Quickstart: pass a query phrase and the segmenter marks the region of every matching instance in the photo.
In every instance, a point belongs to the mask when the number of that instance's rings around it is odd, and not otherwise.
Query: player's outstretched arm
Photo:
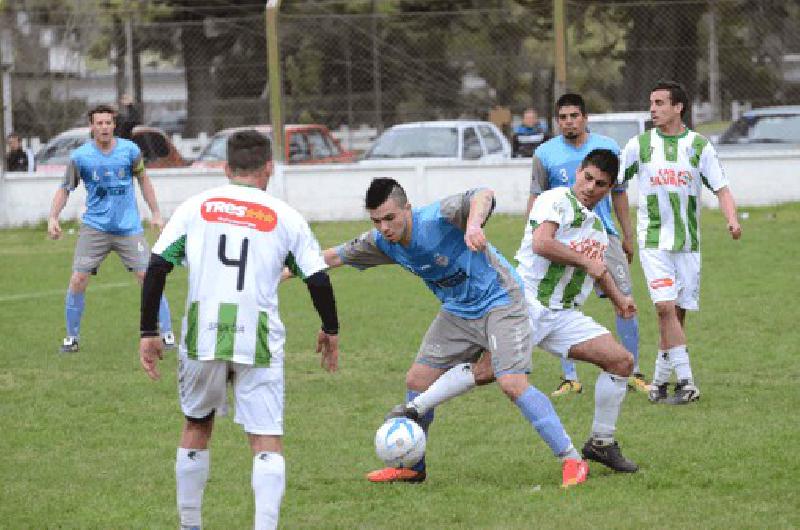
[[[48,219],[48,236],[52,239],[56,240],[60,238],[62,234],[62,231],[58,219],[61,212],[65,206],[70,192],[65,187],[59,187],[54,195]]]
[[[720,208],[727,221],[728,230],[734,240],[740,239],[742,234],[742,229],[738,219],[737,209],[734,198],[728,186],[724,186],[715,192],[718,199]]]
[[[620,191],[612,191],[611,195],[613,208],[616,216],[619,222],[622,233],[622,247],[629,264],[631,263],[634,255],[634,235],[630,218],[630,213],[628,196],[626,190]]]
[[[153,380],[158,380],[160,376],[157,367],[158,360],[163,359],[163,344],[158,329],[158,313],[160,301],[163,293],[167,275],[172,270],[173,265],[157,254],[152,254],[143,282],[142,287],[140,317],[140,344],[139,348],[140,362],[147,375]]]
[[[138,175],[138,179],[143,197],[151,213],[151,225],[160,231],[164,228],[164,221],[161,215],[152,181],[143,169]]]
[[[336,268],[345,264],[339,255],[335,247],[331,247],[323,251],[323,258],[325,262],[329,268]]]
[[[619,316],[626,319],[635,316],[637,312],[637,308],[632,297],[624,294],[620,291],[612,277],[610,272],[606,271],[596,282],[602,291],[609,299],[614,306],[615,310]]]

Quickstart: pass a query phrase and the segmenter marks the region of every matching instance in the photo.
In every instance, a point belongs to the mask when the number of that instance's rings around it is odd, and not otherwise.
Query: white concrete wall
[[[494,189],[497,197],[497,211],[503,213],[522,213],[526,206],[529,187],[529,162],[518,159],[499,162],[456,162],[427,164],[348,164],[305,166],[284,166],[277,169],[270,185],[270,191],[291,204],[310,220],[340,220],[365,218],[363,195],[373,177],[391,177],[397,179],[406,189],[413,204],[422,205],[452,193],[456,193],[472,187],[485,186]],[[777,150],[722,152],[720,157],[738,204],[742,206],[755,206],[800,201],[800,150]],[[53,194],[61,181],[61,174],[9,173],[0,177],[0,228],[35,223],[47,218]],[[201,190],[225,183],[226,179],[220,170],[186,169],[150,170],[162,211],[166,217],[185,199]],[[62,215],[62,219],[79,217],[85,200],[85,193],[80,187],[71,197]],[[705,206],[716,206],[716,199],[707,191],[702,199]],[[629,194],[634,204],[636,200],[636,187],[632,184]],[[147,209],[140,197],[140,207],[147,217]]]

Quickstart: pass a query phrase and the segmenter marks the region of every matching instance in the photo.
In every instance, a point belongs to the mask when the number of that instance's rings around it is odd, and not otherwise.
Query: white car
[[[509,142],[495,125],[487,121],[453,120],[443,121],[414,122],[396,125],[383,132],[363,157],[361,162],[410,160],[498,160],[511,158],[512,149]]]
[[[594,114],[588,114],[588,131],[613,138],[622,149],[631,138],[638,135],[653,126],[652,120],[649,112],[620,112],[616,113]]]

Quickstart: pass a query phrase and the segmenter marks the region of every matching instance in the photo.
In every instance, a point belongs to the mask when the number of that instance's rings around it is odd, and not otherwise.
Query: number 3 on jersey
[[[237,291],[242,291],[244,286],[245,273],[247,262],[247,258],[249,243],[248,238],[243,238],[241,245],[239,259],[231,259],[227,257],[226,247],[227,243],[227,239],[225,234],[221,234],[219,239],[218,254],[219,259],[222,263],[224,265],[238,268],[237,287]]]

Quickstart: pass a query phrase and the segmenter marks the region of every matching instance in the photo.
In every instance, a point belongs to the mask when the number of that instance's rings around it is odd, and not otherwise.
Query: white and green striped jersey
[[[551,309],[567,309],[581,305],[589,295],[594,285],[594,279],[583,269],[568,265],[556,263],[535,253],[533,249],[533,231],[543,222],[552,222],[558,225],[555,235],[555,240],[578,252],[585,254],[593,259],[603,260],[608,243],[608,236],[599,217],[580,203],[570,188],[561,187],[546,191],[537,197],[530,214],[521,245],[515,257],[519,264],[517,270],[525,284],[526,292],[532,293],[542,305]]]
[[[656,127],[631,139],[624,148],[621,158],[620,181],[638,177],[638,215],[637,230],[640,247],[673,251],[700,251],[700,227],[701,193],[703,184],[715,192],[728,185],[714,149],[705,137],[688,129],[678,136],[663,135]]]
[[[319,246],[307,223],[296,210],[260,189],[239,185],[229,184],[197,194],[179,206],[165,227],[152,251],[168,261],[189,266],[189,282],[181,345],[189,358],[200,360],[225,360],[248,365],[282,367],[285,330],[279,315],[277,290],[284,264],[289,265],[298,275],[309,276],[326,268]]]

